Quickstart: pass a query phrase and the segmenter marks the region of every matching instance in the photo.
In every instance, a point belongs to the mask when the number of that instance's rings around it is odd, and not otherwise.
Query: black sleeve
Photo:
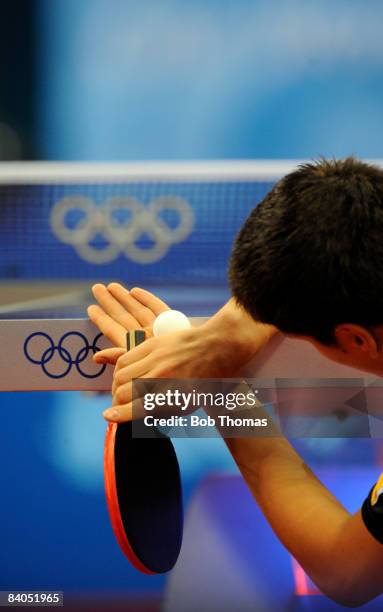
[[[363,504],[361,511],[363,520],[367,528],[373,537],[383,544],[383,495],[381,495],[376,499],[374,504],[372,501],[376,487],[373,487]]]

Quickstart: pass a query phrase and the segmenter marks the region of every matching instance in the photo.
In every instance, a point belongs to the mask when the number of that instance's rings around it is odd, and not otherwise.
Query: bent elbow
[[[329,597],[336,603],[344,607],[351,608],[358,608],[364,605],[369,602],[373,598],[366,597],[364,598],[360,597],[356,594],[347,595],[341,594],[337,597],[336,593],[333,597]]]
[[[363,585],[359,583],[345,585],[341,583],[337,585],[323,585],[319,587],[322,593],[337,604],[349,608],[357,608],[366,604],[376,597],[377,597],[378,593],[369,593],[364,590]]]

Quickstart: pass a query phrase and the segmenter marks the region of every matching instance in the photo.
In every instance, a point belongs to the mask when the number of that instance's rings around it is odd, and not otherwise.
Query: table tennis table
[[[111,391],[111,368],[94,364],[91,357],[98,350],[110,346],[109,342],[87,318],[86,307],[95,301],[88,285],[71,291],[60,291],[60,285],[53,286],[49,292],[49,284],[44,284],[40,289],[42,296],[0,306],[0,344],[8,349],[1,352],[0,363],[3,372],[0,381],[0,391],[76,390],[83,391]],[[213,311],[224,303],[227,291],[222,289],[211,290],[209,303],[198,302],[198,292],[191,297],[190,292],[182,288],[169,287],[159,292],[179,309],[186,310],[189,314]],[[30,286],[24,287],[24,294],[21,284],[12,284],[19,287],[19,295],[30,295]],[[192,317],[194,324],[202,323],[203,317]],[[0,283],[0,296],[2,291]]]

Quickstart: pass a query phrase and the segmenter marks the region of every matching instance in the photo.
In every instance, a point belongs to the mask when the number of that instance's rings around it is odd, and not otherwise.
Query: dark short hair
[[[326,344],[332,343],[334,327],[341,323],[353,323],[372,328],[383,323],[383,170],[351,157],[343,160],[321,160],[300,165],[297,170],[285,176],[253,210],[236,238],[231,258],[229,276],[233,294],[239,303],[257,320],[274,325],[285,333],[311,336]]]

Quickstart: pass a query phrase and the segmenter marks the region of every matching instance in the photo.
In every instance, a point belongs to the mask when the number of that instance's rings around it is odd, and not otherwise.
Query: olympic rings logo
[[[53,206],[50,216],[51,230],[62,243],[71,245],[82,259],[93,264],[108,264],[122,254],[128,259],[141,264],[152,264],[164,257],[172,245],[184,241],[190,234],[194,225],[194,217],[192,209],[184,199],[174,196],[162,196],[145,205],[132,197],[112,197],[100,205],[95,204],[91,199],[81,196],[70,196],[62,199]],[[178,216],[178,224],[173,228],[166,222],[163,215],[166,210]],[[137,243],[145,235],[150,239],[151,244],[147,249]],[[104,243],[103,248],[94,246],[94,241],[101,237]]]
[[[24,343],[24,353],[26,358],[33,364],[39,365],[47,376],[54,379],[61,379],[68,375],[74,365],[79,373],[83,377],[91,379],[96,378],[102,375],[106,368],[106,364],[104,364],[94,373],[86,372],[83,367],[85,361],[91,353],[95,354],[101,348],[96,345],[102,335],[101,333],[96,336],[91,345],[85,335],[76,331],[72,331],[64,334],[56,346],[51,336],[44,332],[34,332],[27,337]],[[55,373],[51,371],[47,366],[52,360],[56,352],[60,358],[64,365],[62,371]],[[76,352],[73,357],[71,353],[71,348],[67,343],[71,337],[73,345],[73,339],[80,340],[83,346],[75,348]],[[39,357],[32,354],[33,348],[33,343],[40,353]],[[41,348],[41,340],[46,340],[48,343],[47,348]],[[39,338],[40,342],[34,342]]]

